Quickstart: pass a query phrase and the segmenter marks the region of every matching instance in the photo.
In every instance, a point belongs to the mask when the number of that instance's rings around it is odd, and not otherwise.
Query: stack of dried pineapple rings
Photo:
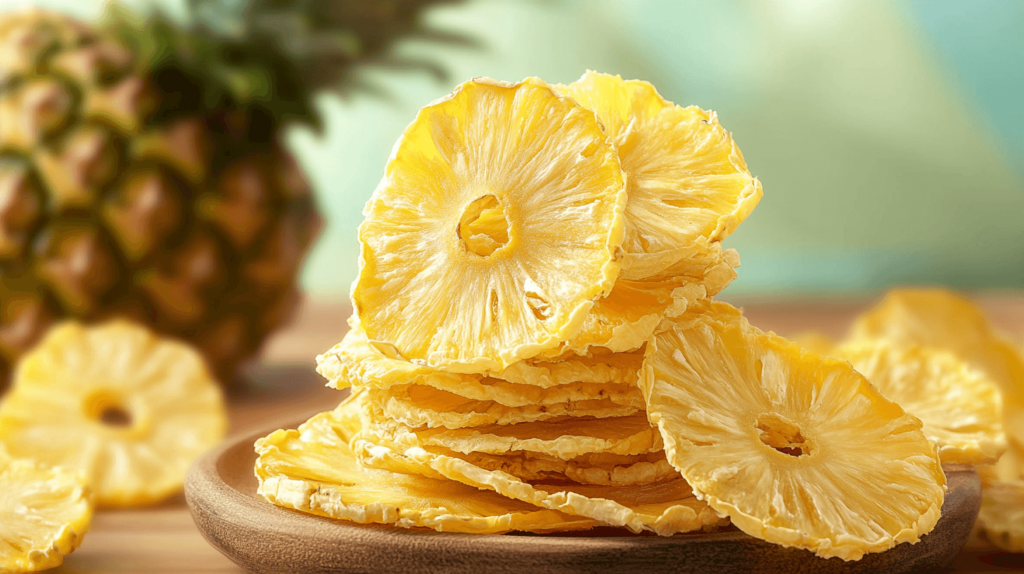
[[[720,246],[762,197],[760,185],[714,114],[666,102],[648,83],[590,72],[569,86],[552,86],[533,78],[513,85],[479,78],[462,84],[454,93],[423,108],[396,145],[382,180],[363,212],[359,277],[353,286],[351,329],[341,342],[318,358],[318,370],[338,389],[352,387],[350,398],[294,430],[280,430],[256,442],[261,495],[283,507],[356,522],[463,532],[553,532],[609,526],[668,535],[732,525],[758,538],[849,560],[918,539],[938,521],[946,484],[939,458],[994,461],[1003,447],[998,420],[998,393],[974,372],[952,373],[945,386],[968,385],[988,392],[965,410],[986,420],[969,428],[929,426],[882,393],[848,363],[804,348],[751,326],[737,309],[712,299],[736,277],[737,254]],[[953,359],[944,353],[934,360],[944,369]],[[931,354],[915,358],[931,369]],[[875,362],[904,360],[887,354]]]

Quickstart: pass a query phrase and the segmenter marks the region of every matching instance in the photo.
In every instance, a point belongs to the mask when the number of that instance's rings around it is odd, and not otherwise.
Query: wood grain
[[[236,574],[245,572],[204,540],[192,521],[183,497],[179,496],[155,508],[126,511],[99,512],[81,548],[65,560],[65,564],[52,572],[72,574],[169,574],[173,573]],[[265,348],[263,365],[253,370],[254,384],[233,392],[229,409],[233,434],[249,434],[276,421],[284,422],[298,420],[334,406],[341,395],[323,387],[323,380],[313,372],[314,356],[340,340],[347,328],[346,321],[351,309],[344,302],[315,300],[304,304],[292,325],[275,336]],[[870,297],[836,300],[823,297],[797,299],[725,297],[743,306],[754,325],[786,335],[813,329],[836,335],[841,335],[854,315],[873,301]],[[1024,571],[1024,555],[1004,554],[987,542],[973,536],[947,572],[968,572],[990,574]],[[1024,341],[1024,292],[976,294],[976,298],[1000,327],[1019,340]]]
[[[822,574],[855,573],[890,574],[937,571],[954,559],[970,535],[980,504],[980,483],[973,467],[947,468],[948,489],[940,520],[933,531],[916,544],[903,544],[883,553],[872,554],[857,562],[818,558],[810,552],[766,543],[734,530],[667,537],[633,535],[618,529],[603,529],[586,535],[518,535],[490,536],[416,531],[377,525],[356,525],[275,507],[256,495],[253,442],[276,428],[271,427],[262,432],[243,437],[208,454],[191,469],[184,491],[195,522],[208,541],[249,571],[258,574],[320,574],[357,572],[369,574],[421,573],[426,574],[520,574],[524,572],[598,574],[723,574],[755,572],[766,574]]]

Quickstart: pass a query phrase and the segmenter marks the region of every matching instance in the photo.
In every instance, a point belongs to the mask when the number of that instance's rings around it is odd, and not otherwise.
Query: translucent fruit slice
[[[706,112],[694,106],[683,108],[663,99],[650,83],[635,80],[624,81],[620,77],[588,71],[577,82],[556,88],[596,113],[618,151],[623,170],[627,173],[627,194],[625,239],[622,245],[626,255],[622,265],[622,278],[634,280],[649,278],[680,261],[693,256],[731,233],[752,211],[762,196],[761,184],[749,173],[739,149],[713,112]]]
[[[999,335],[978,306],[964,297],[944,289],[897,289],[889,292],[877,306],[860,316],[851,328],[848,341],[885,339],[898,344],[934,347],[953,352],[1000,386],[1003,396],[1003,425],[1009,438],[1024,447],[1024,358],[1014,345]]]
[[[318,371],[329,380],[329,385],[339,389],[351,386],[361,386],[385,389],[397,385],[417,384],[457,393],[467,397],[501,401],[499,397],[522,393],[534,402],[540,402],[544,390],[574,384],[635,384],[637,373],[643,359],[642,353],[603,353],[592,356],[572,356],[556,361],[519,361],[502,370],[484,375],[450,373],[416,362],[407,361],[395,355],[393,347],[368,340],[360,328],[354,328],[345,335],[344,339],[327,352],[317,357]]]
[[[921,430],[921,422],[884,397],[845,361],[825,358],[806,351],[774,334],[763,334],[733,312],[725,314],[688,314],[650,341],[641,380],[651,421],[662,431],[667,458],[705,501],[750,535],[779,544],[811,550],[820,556],[856,560],[866,553],[883,551],[901,542],[913,542],[932,529],[939,517],[946,484],[935,448]]]
[[[459,458],[439,454],[417,447],[406,447],[365,431],[355,436],[353,448],[364,465],[413,475],[438,476],[460,483],[496,492],[509,498],[574,515],[588,517],[608,525],[628,528],[634,532],[649,530],[665,536],[723,525],[727,523],[705,504],[694,497],[689,485],[677,475],[669,481],[648,485],[612,486],[579,485],[568,483],[529,483],[505,472],[485,469]]]
[[[362,523],[394,524],[405,528],[424,527],[446,532],[499,533],[513,531],[547,532],[588,529],[598,525],[596,521],[541,508],[449,480],[397,473],[364,467],[359,464],[348,442],[360,429],[358,408],[354,401],[347,401],[333,411],[318,414],[295,430],[279,430],[257,441],[256,475],[259,481],[258,493],[276,505],[322,516]]]
[[[982,491],[982,503],[978,518],[981,530],[986,539],[1005,551],[1024,554],[1024,479],[985,485]]]
[[[593,398],[509,407],[493,401],[467,399],[457,394],[421,385],[411,385],[403,387],[393,387],[387,390],[366,389],[367,400],[387,418],[414,428],[419,427],[456,429],[492,425],[506,425],[568,417],[584,417],[603,418],[629,416],[643,411],[643,404],[623,405],[607,398]]]
[[[90,528],[93,511],[92,497],[84,476],[79,472],[26,459],[14,459],[0,451],[0,572],[32,572],[56,567],[63,562],[63,557],[76,549]]]
[[[76,323],[65,323],[53,328],[37,346],[24,356],[14,372],[12,388],[0,405],[0,436],[13,454],[84,471],[95,494],[98,506],[134,506],[157,502],[180,490],[188,468],[195,459],[222,440],[228,424],[220,387],[208,371],[200,354],[187,345],[158,336],[138,325],[123,321],[116,321],[89,328]]]
[[[662,279],[637,281],[624,279],[618,279],[608,297],[597,300],[578,334],[561,345],[540,354],[538,358],[552,360],[568,352],[584,355],[597,346],[612,352],[628,352],[641,348],[665,316],[678,316],[693,304],[719,293],[737,276],[735,268],[739,266],[739,257],[735,250],[722,250],[718,243],[699,257],[688,258],[676,266],[673,275]]]
[[[351,294],[359,322],[370,340],[393,344],[397,356],[454,372],[496,371],[561,343],[577,333],[595,298],[608,294],[617,276],[624,221],[625,183],[618,156],[592,113],[535,79],[512,85],[480,78],[462,84],[449,96],[423,108],[396,145],[382,181],[367,204],[359,234],[362,246],[359,276]]]
[[[922,420],[924,434],[938,445],[941,462],[948,464],[990,464],[996,462],[1007,446],[1002,424],[1002,403],[999,388],[979,372],[974,370],[952,353],[927,347],[903,347],[881,341],[873,343],[852,344],[839,347],[835,355],[847,360],[887,398],[898,403],[908,412]]]

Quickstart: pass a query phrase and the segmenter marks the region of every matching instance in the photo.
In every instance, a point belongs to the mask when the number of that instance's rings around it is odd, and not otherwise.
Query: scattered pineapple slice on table
[[[588,529],[598,525],[596,521],[542,508],[449,480],[397,473],[360,466],[348,442],[361,428],[358,404],[349,399],[336,409],[315,416],[295,430],[279,430],[257,441],[256,475],[259,481],[258,493],[274,504],[319,515],[361,523],[393,524],[405,527],[424,527],[447,532],[497,533],[513,531],[545,532]]]
[[[846,362],[813,354],[773,334],[763,334],[725,304],[717,303],[706,311],[683,316],[649,341],[641,381],[650,419],[662,432],[667,458],[691,485],[697,495],[747,534],[779,544],[811,550],[820,556],[857,560],[866,553],[886,550],[902,542],[915,542],[937,523],[946,487],[936,448],[921,431],[922,422],[883,396]]]
[[[361,243],[360,272],[351,292],[357,323],[370,340],[393,345],[395,356],[456,372],[498,371],[519,360],[532,357],[577,334],[596,297],[609,294],[619,270],[618,253],[622,241],[625,180],[617,155],[593,114],[536,79],[513,84],[481,79],[464,83],[449,96],[423,108],[396,145],[382,181],[367,204],[359,234]]]
[[[92,495],[82,472],[59,467],[53,467],[34,460],[12,458],[0,444],[0,572],[34,572],[55,567],[63,563],[63,557],[77,549],[90,527],[93,514]]]
[[[185,344],[160,337],[142,326],[120,320],[89,327],[71,321],[54,327],[37,346],[19,361],[11,388],[0,404],[0,437],[12,454],[84,471],[100,506],[134,506],[158,502],[180,490],[187,470],[193,461],[223,438],[228,424],[221,391],[198,352]]]
[[[994,464],[1008,447],[1002,424],[1002,404],[999,387],[950,352],[927,347],[897,346],[885,341],[871,343],[849,344],[836,349],[835,356],[846,359],[887,398],[899,404],[908,412],[922,420],[924,433],[938,445],[940,458],[944,464]]]

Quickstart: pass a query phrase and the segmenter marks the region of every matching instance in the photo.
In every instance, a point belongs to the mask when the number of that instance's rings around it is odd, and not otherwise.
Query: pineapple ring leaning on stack
[[[196,458],[223,439],[228,424],[221,391],[199,354],[186,344],[160,337],[136,324],[118,320],[90,328],[71,321],[54,327],[38,345],[21,359],[15,372],[12,388],[0,404],[0,438],[15,456],[31,457],[47,463],[78,469],[86,474],[99,506],[138,506],[157,502],[181,490],[187,469]]]
[[[684,108],[665,100],[650,83],[638,80],[624,81],[618,76],[589,71],[574,83],[555,88],[596,113],[617,150],[623,169],[627,174],[627,195],[624,249],[621,279],[644,280],[662,276],[674,265],[698,256],[728,235],[750,214],[762,196],[761,184],[748,171],[741,153],[729,134],[719,124],[716,115],[693,106]]]
[[[649,418],[661,430],[668,460],[692,486],[695,494],[749,535],[782,545],[808,549],[821,556],[857,560],[867,552],[881,552],[901,542],[915,542],[936,525],[944,497],[945,479],[936,450],[921,430],[921,421],[884,397],[846,362],[813,354],[773,334],[765,334],[748,324],[731,305],[715,303],[669,324],[649,342],[640,384],[647,401]]]
[[[626,198],[624,176],[617,155],[593,113],[534,79],[515,84],[479,79],[463,83],[450,95],[421,109],[394,147],[383,178],[364,209],[365,219],[358,232],[361,243],[360,272],[351,292],[357,323],[370,340],[393,345],[397,356],[454,372],[478,373],[497,370],[556,346],[577,333],[596,298],[608,295],[618,274]]]
[[[93,514],[92,496],[82,473],[59,467],[52,467],[33,460],[10,458],[0,442],[0,572],[32,572],[56,567],[63,562],[63,557],[77,549],[90,527]]]
[[[1002,424],[1002,404],[999,387],[950,352],[920,346],[896,346],[883,340],[871,343],[854,343],[837,347],[834,356],[846,359],[887,398],[901,405],[906,411],[922,420],[924,433],[939,446],[939,455],[943,464],[961,464],[974,465],[995,463],[1008,447]]]
[[[500,533],[511,531],[545,532],[589,529],[599,524],[595,521],[541,508],[448,480],[395,473],[360,466],[348,443],[361,428],[358,406],[351,397],[334,410],[318,414],[295,430],[279,430],[257,441],[256,475],[259,481],[258,493],[276,505],[324,516],[361,523],[393,524],[404,527],[425,527],[447,532]]]

